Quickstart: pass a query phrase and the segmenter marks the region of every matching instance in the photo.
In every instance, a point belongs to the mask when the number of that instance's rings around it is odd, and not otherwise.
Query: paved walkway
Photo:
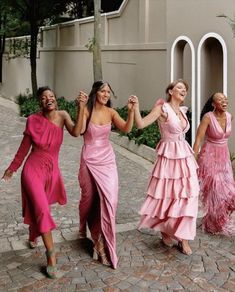
[[[140,232],[135,229],[139,216],[137,212],[143,200],[149,172],[152,166],[150,162],[115,144],[113,145],[116,153],[120,183],[120,189],[119,206],[117,216],[117,240],[119,263],[117,271],[103,266],[91,259],[92,244],[90,240],[79,240],[77,236],[78,228],[78,210],[79,190],[77,176],[81,146],[81,138],[72,138],[66,132],[60,156],[60,164],[68,195],[68,204],[64,206],[53,206],[52,211],[58,227],[54,234],[58,259],[58,266],[61,272],[61,278],[54,280],[46,279],[44,272],[45,260],[44,249],[41,242],[35,250],[28,249],[26,244],[27,234],[27,227],[22,223],[21,210],[20,183],[20,170],[9,183],[1,181],[0,186],[1,199],[0,204],[0,291],[104,291],[108,292],[117,291],[235,291],[235,249],[234,238],[228,238],[220,236],[210,236],[201,232],[199,217],[197,237],[191,245],[194,251],[193,255],[189,257],[180,253],[175,245],[171,250],[162,246],[159,235],[148,231]],[[25,124],[25,119],[18,116],[16,106],[11,102],[0,98],[0,120],[1,124],[0,155],[0,176],[11,161],[21,139]]]

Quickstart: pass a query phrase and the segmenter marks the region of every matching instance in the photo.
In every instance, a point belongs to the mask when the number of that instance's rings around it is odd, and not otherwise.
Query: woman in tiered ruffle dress
[[[156,148],[157,158],[147,188],[147,195],[140,211],[141,218],[139,228],[150,228],[161,232],[162,238],[162,242],[169,247],[173,246],[173,240],[177,240],[181,251],[188,256],[192,253],[188,240],[193,240],[196,234],[196,221],[198,209],[198,201],[199,187],[197,173],[197,164],[192,150],[185,138],[185,134],[189,129],[189,123],[186,114],[187,108],[181,105],[185,99],[188,89],[187,83],[180,79],[173,82],[167,87],[166,92],[168,96],[167,102],[159,99],[147,117],[142,118],[140,114],[138,106],[135,106],[135,121],[138,128],[143,128],[157,121],[161,132],[161,139]]]
[[[235,235],[235,228],[230,217],[235,208],[235,182],[234,180],[228,145],[228,139],[231,134],[231,125],[232,115],[227,111],[228,105],[228,98],[222,93],[215,93],[209,98],[204,107],[201,114],[201,122],[198,129],[195,142],[193,147],[196,154],[198,154],[198,159],[199,169],[198,173],[200,184],[202,201],[205,213],[203,218],[202,225],[204,230],[210,233],[214,234]],[[200,145],[205,136],[205,140],[199,153]]]

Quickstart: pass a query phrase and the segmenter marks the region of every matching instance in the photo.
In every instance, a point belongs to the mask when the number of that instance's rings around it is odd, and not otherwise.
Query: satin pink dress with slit
[[[225,132],[221,127],[212,111],[205,114],[209,117],[210,123],[207,129],[205,141],[201,149],[198,161],[199,167],[198,173],[200,182],[201,192],[201,196],[205,214],[203,218],[203,229],[210,233],[214,234],[218,233],[226,235],[235,235],[235,228],[230,214],[235,210],[235,185],[229,151],[228,144],[228,139],[231,134],[231,114],[226,111],[226,127]]]
[[[109,137],[111,129],[111,124],[103,125],[99,125],[89,122],[87,130],[83,137],[84,139],[84,143],[81,155],[81,158],[79,174],[79,180],[81,191],[81,196],[79,204],[80,226],[80,230],[85,230],[87,222],[90,230],[93,241],[96,242],[99,240],[99,236],[102,235],[104,239],[108,254],[110,260],[113,268],[117,267],[116,243],[115,222],[118,199],[118,177],[115,156],[113,149],[109,141]]]
[[[185,139],[185,134],[189,128],[189,123],[186,115],[187,107],[179,107],[184,118],[185,128],[183,129],[179,119],[174,111],[168,103],[163,103],[162,109],[167,115],[167,121],[158,121],[161,134],[161,139],[156,148],[157,158],[148,183],[146,199],[140,211],[141,218],[139,228],[149,228],[166,233],[171,237],[177,240],[193,240],[196,234],[196,221],[198,209],[198,202],[199,186],[197,174],[197,163],[194,157],[193,150]]]
[[[30,240],[33,240],[43,233],[46,233],[57,227],[51,215],[50,209],[50,205],[57,202],[62,205],[66,203],[66,194],[63,182],[58,165],[58,158],[59,152],[63,139],[63,129],[52,123],[40,113],[29,115],[27,121],[23,139],[14,159],[8,168],[15,172],[21,165],[26,156],[27,158],[24,164],[21,176],[22,206],[23,211],[24,223],[30,225]],[[31,154],[27,155],[31,147]]]

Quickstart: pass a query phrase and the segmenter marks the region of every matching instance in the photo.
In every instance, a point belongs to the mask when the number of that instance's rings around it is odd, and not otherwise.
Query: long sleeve
[[[24,136],[16,154],[13,160],[8,168],[9,169],[12,171],[16,172],[21,165],[23,161],[28,153],[31,146],[32,145],[31,138],[28,134],[24,133]]]

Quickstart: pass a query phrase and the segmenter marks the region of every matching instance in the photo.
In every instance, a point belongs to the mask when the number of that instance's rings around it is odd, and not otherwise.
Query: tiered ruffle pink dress
[[[180,110],[185,120],[185,128],[183,129],[177,115],[168,103],[164,103],[161,108],[167,115],[167,121],[158,121],[161,134],[161,139],[156,148],[157,154],[157,158],[149,182],[147,189],[147,197],[140,211],[141,217],[139,228],[149,228],[166,233],[175,240],[193,240],[196,234],[196,221],[198,209],[198,201],[199,187],[197,173],[197,164],[195,160],[193,151],[185,139],[185,134],[189,128],[189,123],[186,115],[187,107],[180,107]]]
[[[9,167],[10,170],[15,171],[19,168],[31,148],[31,151],[26,160],[21,175],[22,204],[23,210],[24,223],[30,225],[30,240],[35,240],[38,236],[55,228],[56,226],[50,212],[50,205],[57,202],[60,204],[65,204],[67,200],[63,182],[58,165],[58,158],[59,152],[63,139],[63,129],[52,123],[39,112],[28,117],[23,139],[14,159]]]
[[[101,235],[104,239],[108,254],[110,260],[113,268],[117,267],[116,243],[115,222],[118,199],[118,177],[115,156],[112,146],[109,141],[109,137],[111,129],[111,124],[103,125],[99,125],[95,124],[90,121],[84,137],[84,143],[81,155],[81,158],[79,174],[79,180],[81,191],[81,197],[79,205],[80,225],[80,230],[85,230],[87,222],[91,233],[92,238],[95,244],[99,239]]]
[[[231,214],[235,209],[235,185],[228,146],[228,139],[231,134],[231,117],[230,113],[226,112],[226,116],[227,120],[226,125],[226,129],[224,132],[212,111],[206,114],[210,119],[210,123],[207,129],[205,141],[201,149],[198,161],[199,167],[199,171],[198,173],[200,182],[202,202],[204,206],[205,212],[203,219],[203,227],[207,232],[215,234],[218,233],[226,235],[230,235],[235,234],[235,229],[231,221]]]

